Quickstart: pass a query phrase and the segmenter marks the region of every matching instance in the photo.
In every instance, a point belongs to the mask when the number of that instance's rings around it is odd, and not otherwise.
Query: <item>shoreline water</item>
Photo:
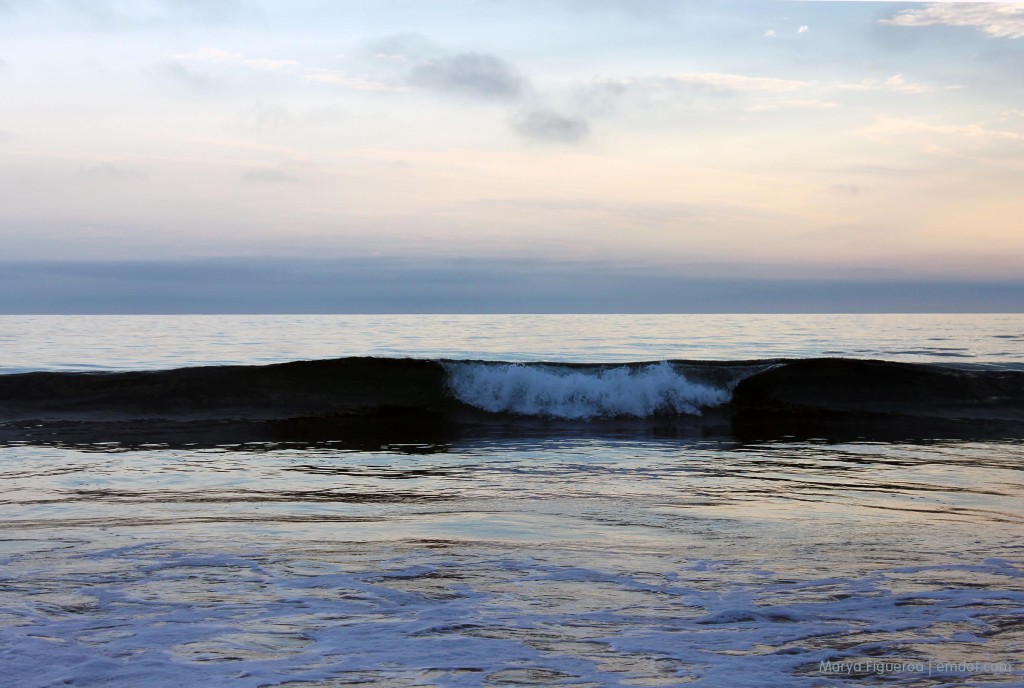
[[[37,688],[59,685],[335,688],[339,685],[497,688],[508,685],[760,685],[802,688],[882,682],[892,686],[1019,685],[1019,621],[1024,613],[1022,435],[1012,416],[1019,410],[1022,317],[987,320],[911,319],[906,332],[874,335],[864,319],[719,319],[724,331],[695,331],[701,321],[688,318],[524,320],[540,333],[509,344],[510,321],[422,319],[155,319],[146,331],[139,319],[80,319],[60,331],[58,319],[45,319],[0,341],[3,365],[37,372],[0,375],[0,407],[25,411],[24,419],[0,425],[0,661],[14,685]],[[676,341],[684,335],[716,344],[704,361]],[[90,373],[67,371],[77,359],[93,363]],[[452,385],[452,371],[463,375],[460,401]],[[332,360],[338,351],[379,357]],[[610,326],[601,336],[580,326]]]

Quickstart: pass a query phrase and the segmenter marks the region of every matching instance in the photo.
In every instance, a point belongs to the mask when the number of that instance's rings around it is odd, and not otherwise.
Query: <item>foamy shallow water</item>
[[[1024,610],[1023,480],[1021,443],[845,444],[806,443],[743,445],[719,441],[685,442],[567,437],[515,441],[467,440],[444,453],[420,455],[258,445],[220,449],[7,447],[0,449],[3,548],[0,563],[0,663],[16,686],[346,685],[389,686],[627,685],[810,686],[861,684],[870,666],[911,667],[876,678],[881,685],[1010,685],[1024,681],[1020,659]]]

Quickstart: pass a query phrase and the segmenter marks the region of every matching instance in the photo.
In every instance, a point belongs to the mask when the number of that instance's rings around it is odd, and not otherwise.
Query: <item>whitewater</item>
[[[534,365],[491,363],[449,363],[445,365],[450,375],[448,384],[455,397],[466,404],[488,411],[571,419],[624,416],[645,417],[661,413],[700,415],[702,407],[721,405],[729,400],[729,390],[691,381],[667,361],[636,367],[609,367],[593,372],[553,365]]]

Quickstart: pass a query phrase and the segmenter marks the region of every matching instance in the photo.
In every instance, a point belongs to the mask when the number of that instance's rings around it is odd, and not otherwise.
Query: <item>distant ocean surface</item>
[[[1024,685],[1024,441],[1017,437],[970,442],[937,436],[839,441],[824,438],[745,441],[729,436],[680,437],[660,432],[598,431],[581,420],[570,428],[535,423],[515,433],[467,435],[443,447],[388,446],[358,450],[332,442],[168,445],[21,440],[0,447],[0,682],[12,686],[212,686],[322,688],[346,686],[917,686]],[[113,371],[370,356],[474,361],[612,363],[689,359],[722,361],[835,356],[988,368],[1024,369],[1024,314],[974,315],[0,316],[0,372]]]
[[[282,315],[118,316],[0,316],[0,372],[23,372],[33,370],[146,370],[198,365],[263,364],[305,359],[366,356],[533,361],[616,362],[676,359],[731,360],[833,356],[924,362],[994,363],[1024,365],[1024,314],[888,315]]]

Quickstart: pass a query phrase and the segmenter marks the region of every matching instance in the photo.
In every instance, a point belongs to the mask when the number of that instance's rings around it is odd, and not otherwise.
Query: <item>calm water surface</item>
[[[18,444],[0,447],[0,665],[13,686],[664,686],[1021,685],[1024,681],[1024,441],[962,442],[931,438],[895,443],[781,442],[742,444],[726,437],[690,441],[592,433],[576,428],[570,433],[526,431],[516,438],[468,437],[440,452],[354,451],[335,446],[248,445],[213,447]],[[4,369],[145,368],[365,354],[540,360],[730,359],[831,354],[1008,365],[1024,362],[1024,317],[1014,316],[716,316],[231,317],[227,318],[0,318]]]
[[[361,355],[523,361],[549,360],[601,362],[676,359],[736,360],[784,357],[840,356],[928,362],[998,362],[1024,364],[1024,314],[888,315],[444,315],[271,316],[0,316],[0,373],[33,370],[154,369],[191,365],[252,364]]]

